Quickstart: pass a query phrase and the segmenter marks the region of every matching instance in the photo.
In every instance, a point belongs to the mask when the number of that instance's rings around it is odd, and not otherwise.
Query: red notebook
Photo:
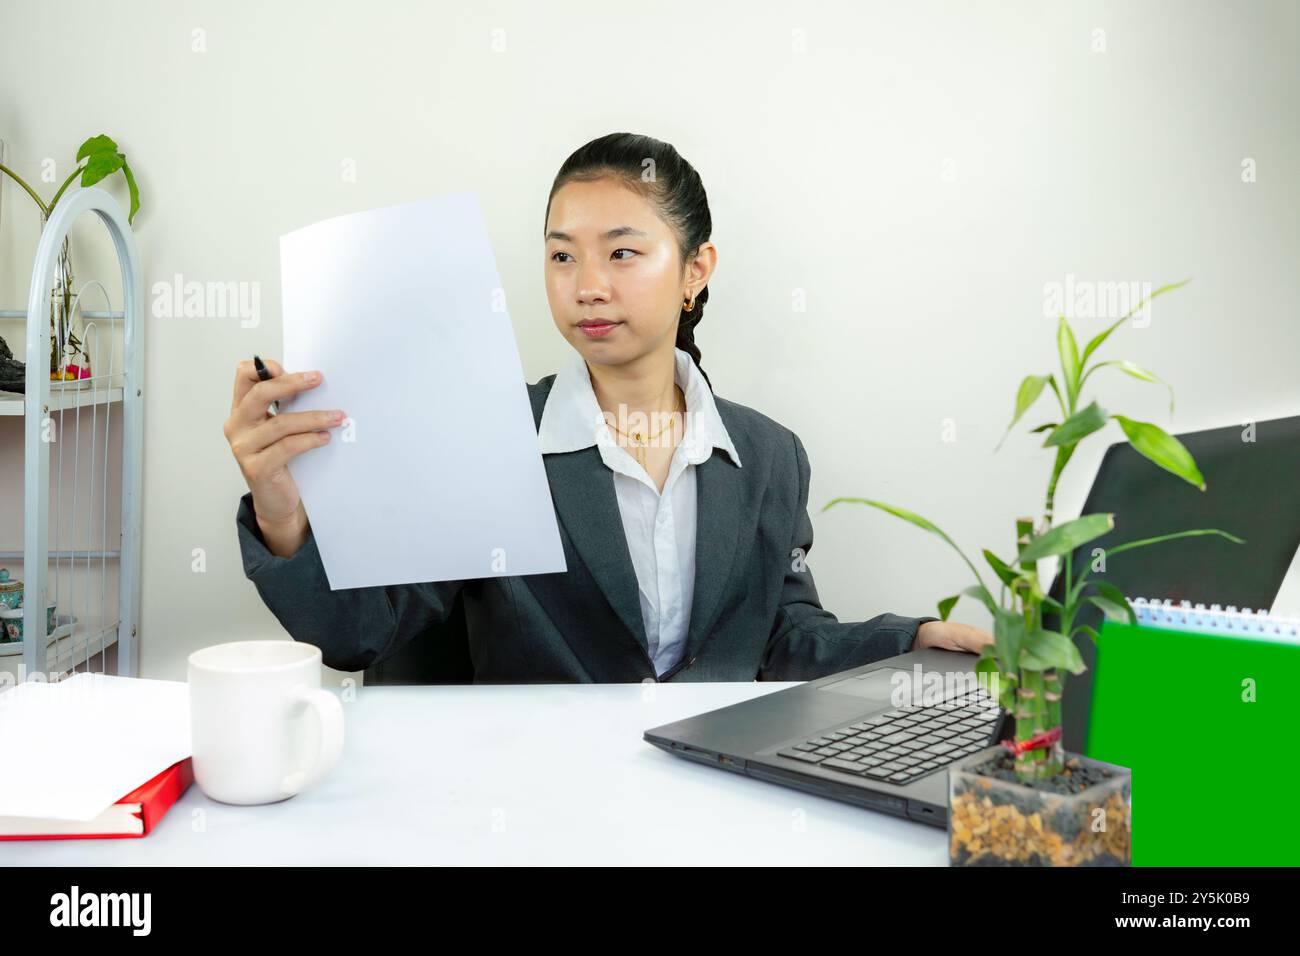
[[[118,801],[92,820],[83,821],[30,817],[0,817],[0,840],[39,839],[68,839],[138,837],[148,834],[172,805],[182,796],[193,780],[192,758],[188,757],[176,763]]]

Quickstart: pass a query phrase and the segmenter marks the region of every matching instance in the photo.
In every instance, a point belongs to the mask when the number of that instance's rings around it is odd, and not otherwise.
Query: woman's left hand
[[[987,632],[969,625],[952,621],[928,621],[921,624],[913,645],[913,650],[929,647],[948,650],[962,651],[979,654],[983,647],[994,642],[994,637]]]

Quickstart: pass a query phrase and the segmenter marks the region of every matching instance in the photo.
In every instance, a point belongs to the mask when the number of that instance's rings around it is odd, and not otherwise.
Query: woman
[[[319,373],[290,373],[268,361],[273,378],[261,383],[251,361],[240,363],[225,433],[248,485],[237,518],[246,574],[293,638],[321,646],[326,665],[345,670],[365,669],[423,636],[437,640],[437,628],[462,596],[475,682],[634,682],[644,680],[807,680],[926,646],[976,652],[993,637],[968,625],[885,613],[863,623],[842,623],[821,607],[806,557],[814,535],[807,511],[810,465],[797,435],[750,408],[714,396],[694,339],[717,258],[706,194],[698,174],[668,143],[619,132],[591,141],[568,158],[553,181],[544,222],[546,288],[555,325],[575,351],[563,370],[528,386],[566,558],[567,572],[330,591],[302,502],[287,466],[294,457],[327,442],[344,411],[267,414],[268,404],[318,384]]]

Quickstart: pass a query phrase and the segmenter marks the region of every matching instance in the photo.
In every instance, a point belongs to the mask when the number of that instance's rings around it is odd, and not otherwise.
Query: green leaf
[[[1125,321],[1141,308],[1145,303],[1166,292],[1179,288],[1190,281],[1190,278],[1180,282],[1160,287],[1149,296],[1141,300],[1127,313],[1105,330],[1093,338],[1086,346],[1081,360],[1084,364],[1097,348]]]
[[[1038,398],[1048,381],[1048,376],[1040,376],[1030,375],[1023,380],[1018,390],[1013,418],[995,449],[999,448],[1016,423]]]
[[[1018,556],[1017,563],[1036,560],[1073,551],[1077,547],[1104,534],[1113,528],[1113,513],[1103,513],[1084,516],[1053,528],[1044,534],[1031,539]]]
[[[1186,537],[1199,536],[1212,534],[1224,537],[1236,544],[1244,544],[1246,540],[1218,529],[1194,529],[1125,543],[1107,548],[1107,554],[1111,555],[1165,541]]]
[[[1021,670],[1041,672],[1051,669],[1053,666],[1049,661],[1039,658],[1026,649],[1022,649],[1020,661]]]
[[[128,215],[128,224],[131,224],[134,216],[138,210],[140,205],[139,200],[139,193],[136,181],[133,173],[123,156],[122,171],[128,186],[130,201],[130,207]]]
[[[980,585],[971,585],[958,594],[942,600],[938,605],[939,615],[941,620],[947,621],[952,609],[963,595],[971,596],[980,600],[991,613],[996,605],[992,602],[991,595]]]
[[[1237,544],[1244,544],[1245,540],[1234,535],[1217,529],[1194,529],[1110,546],[1105,549],[1108,557],[1130,550],[1181,538],[1208,535],[1219,535]],[[1069,588],[1068,603],[1072,603],[1088,582],[1086,578],[1090,567],[1086,564],[1080,568],[1076,581]]]
[[[1165,384],[1172,391],[1172,387],[1150,371],[1127,360],[1109,360],[1096,364],[1094,368],[1114,366],[1129,375],[1138,379],[1159,384]]]
[[[1057,336],[1058,352],[1063,372],[1066,391],[1072,403],[1077,393],[1080,369],[1080,359],[1076,340],[1064,315],[1061,314],[1058,325]]]
[[[1005,709],[1012,710],[1014,706],[1016,681],[1014,675],[1007,673],[997,660],[996,653],[992,645],[985,645],[976,664],[975,671],[978,680],[980,674],[988,675],[985,679],[989,688],[993,687],[993,681],[997,680],[997,690],[999,705]]]
[[[1040,433],[1044,431],[1058,427],[1059,423],[1046,423],[1030,430],[1032,431],[1029,433]]]
[[[983,549],[983,554],[989,564],[1003,583],[1010,586],[1017,576],[1017,571],[1006,564],[988,549]]]
[[[1074,674],[1078,674],[1086,668],[1079,652],[1073,641],[1058,632],[1036,629],[1026,636],[1023,648],[1034,658],[1045,663],[1049,667],[1065,669]]]
[[[981,675],[984,675],[984,681],[981,686],[992,689],[996,680],[997,694],[1000,703],[1011,682],[1004,677],[991,645],[985,645],[981,650],[981,654],[974,668],[978,684]]]
[[[1137,624],[1135,613],[1127,599],[1117,587],[1105,581],[1093,581],[1094,585],[1105,599],[1122,608],[1126,613],[1127,622],[1131,624]]]
[[[78,162],[94,154],[101,153],[116,153],[117,145],[111,138],[104,134],[100,134],[89,138],[81,145],[76,155],[76,161]]]
[[[1109,418],[1108,413],[1094,402],[1086,407],[1077,411],[1056,428],[1045,440],[1043,447],[1059,446],[1073,444],[1104,427]]]
[[[1024,640],[1025,624],[1024,618],[1018,613],[998,607],[994,612],[994,644],[999,661],[1003,664],[1003,671],[1015,673],[1019,670],[1020,652]]]
[[[1119,422],[1134,449],[1162,468],[1182,478],[1202,491],[1206,491],[1206,484],[1192,456],[1178,440],[1156,425],[1131,419],[1121,415],[1114,415],[1115,420]]]
[[[1090,626],[1086,625],[1079,625],[1074,630],[1071,636],[1077,635],[1077,634],[1082,632],[1087,634],[1092,640],[1095,646],[1098,642],[1099,636],[1096,630]]]
[[[837,497],[826,504],[820,511],[824,512],[838,503],[855,503],[868,505],[877,508],[909,522],[940,537],[954,549],[972,571],[979,582],[978,588],[969,588],[964,591],[978,597],[990,611],[996,606],[976,568],[951,538],[934,524],[921,516],[900,507],[869,499],[854,497]]]
[[[1059,406],[1063,416],[1068,416],[1069,413],[1064,400],[1058,387],[1054,375],[1049,376],[1048,383],[1057,397]]]
[[[1000,669],[996,659],[996,653],[991,645],[985,645],[981,650],[980,655],[976,663],[975,670],[976,675],[1000,673]]]
[[[1102,610],[1107,618],[1124,623],[1130,623],[1129,618],[1132,613],[1131,608],[1126,604],[1118,604],[1106,597],[1098,595],[1086,597],[1086,601],[1093,604]]]
[[[1169,392],[1170,402],[1170,415],[1174,413],[1174,392],[1171,385],[1144,368],[1126,360],[1111,360],[1098,363],[1084,371],[1080,384],[1080,389],[1091,374],[1099,368],[1114,366],[1131,376],[1147,382],[1165,385]]]
[[[87,162],[81,178],[81,187],[87,187],[93,185],[122,167],[125,157],[120,153],[98,152],[91,155]]]
[[[960,593],[979,599],[981,602],[991,614],[997,606],[990,594],[982,584],[968,586]]]

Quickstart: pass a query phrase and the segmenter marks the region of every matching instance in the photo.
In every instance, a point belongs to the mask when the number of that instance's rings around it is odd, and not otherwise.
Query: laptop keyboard
[[[822,734],[779,751],[778,755],[868,779],[903,785],[940,770],[962,757],[991,745],[1000,710],[995,701],[982,691],[967,693],[963,702],[947,702],[926,706],[903,706]]]

